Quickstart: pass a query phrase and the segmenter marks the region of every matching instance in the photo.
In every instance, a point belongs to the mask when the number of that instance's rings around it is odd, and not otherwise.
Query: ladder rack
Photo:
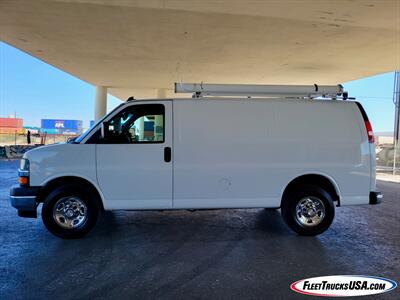
[[[255,97],[305,98],[311,99],[318,98],[328,98],[334,100],[338,99],[347,100],[348,96],[347,92],[343,91],[343,85],[276,85],[255,85],[233,84],[215,84],[193,83],[175,83],[175,93],[192,93],[194,98],[198,98],[206,96],[232,96]]]

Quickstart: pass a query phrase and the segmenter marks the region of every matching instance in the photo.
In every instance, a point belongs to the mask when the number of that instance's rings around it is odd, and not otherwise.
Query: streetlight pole
[[[397,149],[399,144],[400,130],[400,71],[396,71],[395,73],[394,82],[394,89],[393,102],[395,105],[395,114],[394,135],[394,145],[393,170],[393,175],[397,174],[396,173],[396,163]]]

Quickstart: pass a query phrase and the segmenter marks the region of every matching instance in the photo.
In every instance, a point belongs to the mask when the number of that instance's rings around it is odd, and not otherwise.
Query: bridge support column
[[[107,108],[107,88],[103,86],[96,86],[95,108],[94,116],[95,120],[96,121],[100,119],[106,114]]]
[[[159,98],[167,98],[166,93],[166,89],[160,88],[161,89],[157,89],[156,93],[156,97]]]

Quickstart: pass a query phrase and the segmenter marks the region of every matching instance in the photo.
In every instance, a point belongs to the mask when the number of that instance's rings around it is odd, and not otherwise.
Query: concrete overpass
[[[45,1],[16,0],[0,0],[0,39],[46,62],[98,87],[96,99],[96,117],[105,113],[107,91],[123,100],[132,95],[138,98],[143,97],[170,96],[174,81],[225,83],[286,84],[333,84],[400,69],[400,0],[306,0],[302,1],[220,0],[52,0]]]

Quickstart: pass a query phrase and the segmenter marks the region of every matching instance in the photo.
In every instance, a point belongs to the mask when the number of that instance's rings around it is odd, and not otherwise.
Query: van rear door
[[[368,142],[368,146],[370,155],[370,162],[371,168],[370,166],[371,173],[370,188],[371,192],[376,190],[376,159],[375,140],[373,131],[372,126],[368,117],[363,107],[360,102],[355,102],[362,117],[363,123],[364,126],[361,125],[361,130],[364,134],[363,135],[367,137]]]

